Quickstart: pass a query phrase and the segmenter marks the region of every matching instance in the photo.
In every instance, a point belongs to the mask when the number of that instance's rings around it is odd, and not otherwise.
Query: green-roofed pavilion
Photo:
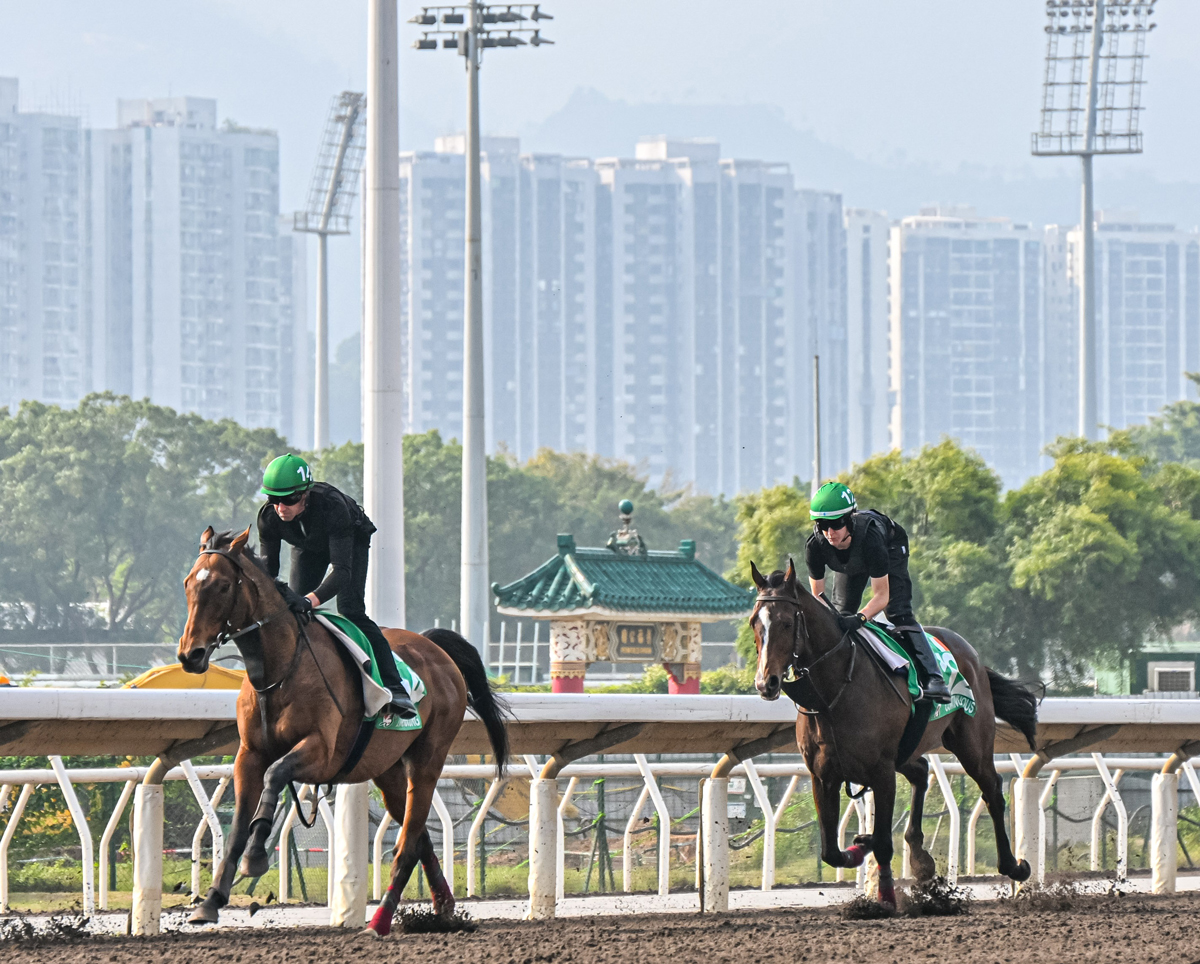
[[[623,527],[611,535],[606,547],[577,547],[571,534],[558,534],[557,553],[535,570],[505,586],[492,584],[499,613],[551,621],[551,675],[554,692],[581,692],[588,664],[595,661],[663,663],[670,674],[672,692],[699,693],[701,624],[747,616],[753,607],[753,593],[730,583],[696,559],[694,540],[683,540],[675,551],[650,551],[631,524],[632,504],[624,500],[620,507]]]

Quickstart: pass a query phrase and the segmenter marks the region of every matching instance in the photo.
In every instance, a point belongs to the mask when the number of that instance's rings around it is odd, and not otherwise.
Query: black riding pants
[[[354,543],[351,576],[348,584],[336,597],[338,612],[357,626],[370,642],[384,685],[399,695],[404,692],[402,683],[394,662],[391,649],[377,624],[365,612],[365,590],[370,548],[370,534],[356,536]],[[316,553],[292,547],[289,584],[295,592],[305,595],[315,590],[324,578],[330,563],[327,553]]]

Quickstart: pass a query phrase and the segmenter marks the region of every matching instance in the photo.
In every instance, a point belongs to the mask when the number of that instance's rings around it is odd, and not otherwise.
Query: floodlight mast
[[[365,118],[365,97],[361,93],[345,91],[333,98],[322,144],[314,171],[307,208],[294,216],[294,230],[318,234],[315,399],[313,449],[320,452],[329,445],[329,373],[327,236],[331,234],[349,234],[350,205],[354,198],[364,150]]]
[[[1142,138],[1139,123],[1145,37],[1157,24],[1147,22],[1157,0],[1047,0],[1047,45],[1040,130],[1032,136],[1032,154],[1040,156],[1080,155],[1082,171],[1081,209],[1082,263],[1079,306],[1078,435],[1094,439],[1099,429],[1096,338],[1093,158],[1096,154],[1142,153]],[[1059,55],[1059,44],[1067,37],[1071,52]],[[1130,38],[1132,50],[1122,54],[1122,38]],[[1084,60],[1087,64],[1086,82],[1081,75]],[[1060,67],[1068,79],[1059,79]]]
[[[460,632],[488,658],[489,625],[488,534],[486,472],[480,147],[478,78],[483,48],[551,45],[552,41],[541,37],[537,22],[554,18],[540,10],[540,4],[491,4],[473,3],[425,7],[408,22],[427,28],[413,45],[418,50],[437,50],[439,38],[443,49],[454,49],[465,59],[468,83],[465,156],[466,164],[466,206],[464,352],[463,440],[460,596]],[[449,29],[461,24],[465,30]]]

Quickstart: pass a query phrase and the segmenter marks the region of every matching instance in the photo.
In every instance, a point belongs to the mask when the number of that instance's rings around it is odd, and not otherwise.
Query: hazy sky
[[[1069,162],[1030,158],[1029,137],[1037,122],[1044,41],[1044,0],[824,0],[762,0],[753,4],[707,0],[549,0],[544,7],[556,17],[543,30],[556,46],[488,52],[483,73],[482,109],[484,130],[530,135],[579,88],[592,88],[611,100],[663,104],[774,104],[792,125],[863,158],[890,163],[906,157],[953,170],[967,164],[1050,177]],[[280,131],[282,157],[282,207],[287,211],[302,204],[330,96],[341,89],[365,89],[365,2],[300,0],[122,0],[118,3],[0,0],[0,74],[21,79],[23,107],[70,106],[83,110],[92,126],[113,125],[117,98],[187,94],[218,99],[218,117]],[[1144,156],[1101,162],[1165,181],[1200,181],[1196,168],[1200,95],[1200,4],[1194,0],[1160,0],[1148,46]],[[462,64],[451,52],[414,52],[415,26],[401,23],[402,145],[429,149],[434,134],[462,126],[464,87]],[[417,4],[401,0],[402,22],[417,10]],[[346,330],[354,318],[334,318],[335,330]],[[614,144],[611,152],[631,153],[632,145]]]

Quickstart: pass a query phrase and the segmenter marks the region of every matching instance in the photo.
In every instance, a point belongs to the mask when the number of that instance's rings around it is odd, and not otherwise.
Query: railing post
[[[368,883],[369,785],[365,783],[340,784],[337,789],[337,804],[335,812],[336,843],[332,869],[336,871],[330,908],[330,926],[361,928],[365,925]]]
[[[120,825],[120,821],[127,805],[134,792],[136,785],[136,780],[126,781],[118,800],[107,823],[101,839],[99,859],[99,879],[98,884],[99,898],[98,902],[100,910],[108,910],[109,849],[112,836]]]
[[[480,805],[479,811],[471,825],[468,835],[466,859],[466,881],[468,897],[477,896],[477,842],[486,816],[507,779],[498,776],[491,783]]]
[[[974,876],[976,872],[976,839],[978,822],[986,806],[986,800],[982,794],[973,809],[968,822],[966,872],[968,876]]]
[[[382,899],[382,851],[386,833],[391,823],[391,814],[385,810],[374,838],[373,845],[373,857],[372,861],[374,873],[373,894],[373,900],[377,902]]]
[[[658,851],[658,894],[665,897],[669,892],[669,869],[671,822],[670,815],[655,778],[644,754],[635,754],[634,758],[642,774],[659,818],[660,832]]]
[[[1030,864],[1032,881],[1042,881],[1044,872],[1041,863],[1041,806],[1042,782],[1038,777],[1022,777],[1013,780],[1012,804],[1015,824],[1014,845],[1014,854],[1019,859],[1023,858]]]
[[[950,779],[939,754],[930,754],[930,761],[941,791],[949,817],[948,859],[946,877],[950,886],[956,886],[958,872],[961,817]]]
[[[0,839],[0,911],[7,911],[9,907],[9,887],[8,854],[10,844],[24,811],[29,798],[35,786],[31,784],[24,784],[11,813],[3,835]]]
[[[567,787],[560,800],[556,809],[556,901],[562,900],[565,895],[565,812],[573,795],[579,779],[573,775],[568,782]]]
[[[763,814],[764,826],[764,842],[761,878],[761,890],[769,891],[773,888],[775,880],[776,838],[775,812],[771,805],[767,791],[752,761],[748,759],[742,763],[756,801]]]
[[[1046,809],[1052,797],[1057,782],[1061,775],[1061,770],[1055,769],[1047,781],[1039,799],[1039,846],[1037,882],[1040,884],[1044,882],[1045,869],[1047,864],[1046,857],[1047,832],[1046,827]]]
[[[632,858],[632,841],[637,822],[640,818],[649,797],[649,791],[644,783],[627,822],[623,838],[623,852],[622,856],[623,868],[623,890],[627,893],[632,893],[632,873],[633,869]]]
[[[728,808],[728,775],[710,777],[704,784],[702,814],[704,881],[701,907],[703,911],[721,913],[728,911],[729,903],[729,868],[730,862]]]
[[[1153,775],[1151,786],[1151,823],[1150,860],[1152,872],[1152,889],[1154,893],[1175,893],[1178,855],[1178,792],[1179,774],[1175,772],[1161,772]]]
[[[437,813],[442,826],[443,844],[442,870],[451,894],[454,894],[454,824],[450,813],[439,793],[435,788],[432,800],[433,808]]]
[[[161,782],[141,784],[136,788],[134,798],[134,847],[133,892],[130,931],[134,936],[157,935],[160,931],[160,921],[162,900],[163,832],[163,812],[164,790]]]
[[[551,919],[555,916],[557,885],[557,781],[553,778],[540,777],[531,781],[530,791],[529,844],[529,903],[527,918],[533,920]],[[472,867],[473,854],[468,854],[468,869]]]

